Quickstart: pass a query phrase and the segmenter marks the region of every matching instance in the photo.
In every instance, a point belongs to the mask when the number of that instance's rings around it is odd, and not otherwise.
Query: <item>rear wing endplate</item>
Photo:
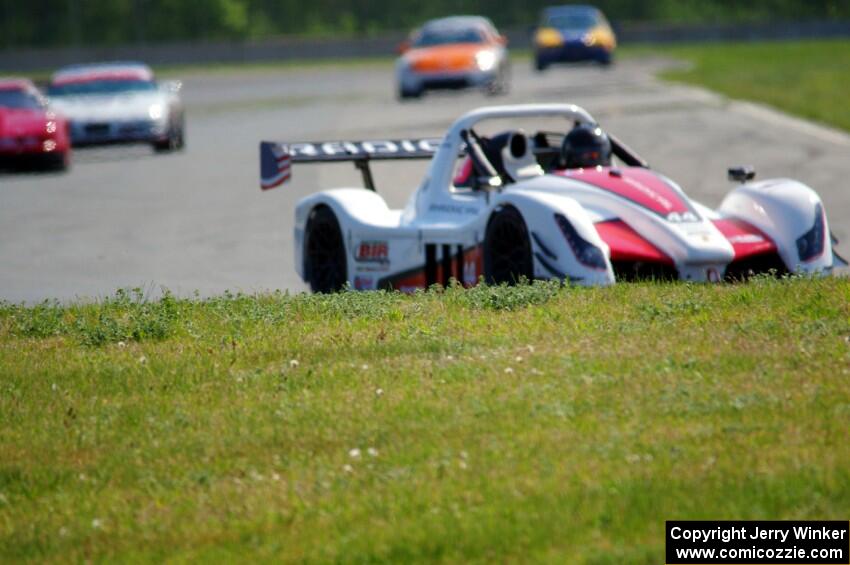
[[[431,159],[434,155],[442,142],[442,138],[424,138],[419,139],[358,141],[337,141],[284,143],[264,141],[260,143],[260,159],[261,189],[267,190],[277,187],[291,179],[291,166],[295,163],[319,163],[352,162],[362,175],[365,188],[375,191],[374,181],[369,166],[370,161]]]

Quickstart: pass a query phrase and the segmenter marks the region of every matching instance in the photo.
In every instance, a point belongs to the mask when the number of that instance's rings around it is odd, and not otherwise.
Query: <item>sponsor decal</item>
[[[375,279],[371,277],[361,276],[355,276],[354,281],[354,288],[357,290],[371,290],[375,289]]]
[[[355,272],[360,273],[372,273],[385,272],[389,270],[389,263],[382,264],[373,264],[355,265]]]
[[[700,220],[695,214],[689,211],[687,211],[682,213],[674,212],[669,213],[666,218],[668,222],[673,223],[686,223],[699,222]]]
[[[737,244],[751,244],[764,242],[765,238],[757,234],[743,234],[739,235],[735,235],[728,237],[728,241],[734,245]]]
[[[366,263],[389,264],[388,250],[389,248],[387,241],[363,241],[357,246],[356,251],[355,260],[360,263]]]
[[[623,169],[600,168],[596,169],[577,169],[560,171],[557,174],[581,181],[622,197],[657,214],[671,222],[684,223],[701,221],[699,215],[668,179],[649,170],[631,167]]]
[[[434,212],[454,214],[474,215],[478,214],[478,209],[474,207],[461,206],[450,204],[431,204],[429,208],[429,212]]]
[[[396,156],[426,156],[434,154],[443,140],[439,138],[427,138],[425,139],[379,140],[363,141],[332,141],[311,143],[307,142],[294,143],[286,145],[286,150],[296,161],[300,158],[344,157],[348,158],[365,157]]]
[[[653,201],[662,207],[666,210],[673,210],[673,205],[670,200],[664,197],[654,190],[635,179],[628,177],[623,177],[624,182],[637,190],[652,201]]]
[[[714,224],[732,246],[735,253],[735,260],[759,254],[776,252],[776,246],[770,238],[754,226],[742,220],[733,218],[726,218],[712,221]]]

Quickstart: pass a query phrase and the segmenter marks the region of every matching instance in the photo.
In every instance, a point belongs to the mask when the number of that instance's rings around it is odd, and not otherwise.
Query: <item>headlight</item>
[[[56,122],[51,120],[46,122],[46,133],[51,134],[52,134],[56,133],[57,129],[57,124]]]
[[[826,238],[824,217],[822,205],[818,204],[815,209],[815,220],[811,229],[796,240],[798,252],[801,261],[806,262],[814,259],[822,254],[824,250]]]
[[[495,66],[496,62],[496,54],[492,51],[479,51],[475,57],[477,65],[481,71],[488,71],[492,70]]]
[[[559,31],[553,28],[540,28],[535,35],[535,42],[538,47],[557,47],[563,45],[563,37]]]
[[[572,224],[568,221],[566,217],[560,214],[555,214],[555,220],[576,257],[578,261],[587,267],[595,269],[605,270],[607,266],[606,258],[602,250],[583,238],[579,234]]]
[[[150,106],[148,114],[152,120],[159,120],[163,118],[164,114],[164,109],[163,105],[159,104],[155,104]]]

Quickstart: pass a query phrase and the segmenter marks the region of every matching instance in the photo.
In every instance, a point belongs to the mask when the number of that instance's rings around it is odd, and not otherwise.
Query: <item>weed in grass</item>
[[[559,281],[533,281],[529,285],[527,281],[515,286],[502,285],[494,286],[481,284],[470,289],[464,289],[458,285],[454,285],[446,290],[446,301],[450,304],[460,305],[475,309],[498,310],[515,310],[534,305],[544,304],[557,296],[562,286]]]

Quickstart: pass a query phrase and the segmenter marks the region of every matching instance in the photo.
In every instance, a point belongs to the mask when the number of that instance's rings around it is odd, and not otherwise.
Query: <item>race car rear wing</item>
[[[295,163],[319,163],[352,162],[361,173],[365,187],[374,191],[375,187],[369,163],[373,161],[431,159],[442,142],[441,138],[425,138],[419,139],[358,141],[337,141],[284,143],[263,141],[260,145],[260,159],[261,189],[267,190],[277,187],[291,179],[291,165]]]

